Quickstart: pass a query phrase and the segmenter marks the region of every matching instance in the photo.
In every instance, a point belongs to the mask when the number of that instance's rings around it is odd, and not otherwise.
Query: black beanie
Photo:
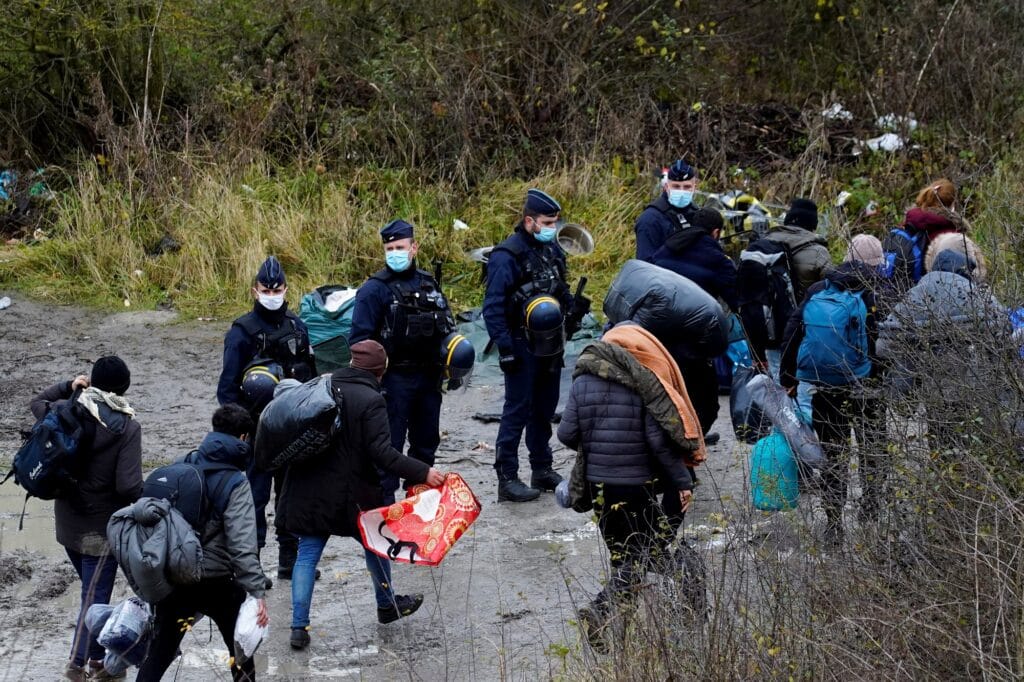
[[[98,359],[93,365],[90,382],[91,386],[101,390],[121,395],[127,391],[130,385],[131,377],[129,369],[122,359],[117,356],[105,356]]]
[[[791,204],[784,217],[784,224],[797,226],[809,231],[813,231],[817,229],[818,221],[817,205],[811,200],[803,198],[797,198],[792,200]]]

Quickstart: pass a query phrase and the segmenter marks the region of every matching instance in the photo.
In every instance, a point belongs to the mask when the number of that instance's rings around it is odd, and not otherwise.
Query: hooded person
[[[404,451],[408,439],[408,455],[430,466],[434,464],[436,451],[440,443],[440,417],[445,369],[441,354],[442,341],[455,329],[455,321],[449,304],[434,276],[429,272],[417,267],[418,243],[415,238],[414,225],[397,218],[380,229],[385,267],[372,275],[356,292],[349,343],[354,345],[369,338],[380,343],[386,352],[389,364],[382,381],[388,412],[392,446],[400,452]],[[388,501],[392,501],[400,480],[388,472],[382,472],[382,483]]]
[[[697,169],[684,160],[678,159],[669,166],[662,181],[662,192],[654,201],[647,205],[636,221],[634,228],[636,243],[636,256],[638,260],[650,261],[671,235],[678,230],[689,226],[698,209],[693,200],[699,177]]]
[[[770,231],[765,238],[787,248],[793,272],[796,300],[798,304],[809,288],[821,279],[825,268],[831,264],[831,258],[827,246],[827,240],[816,232],[819,222],[817,205],[811,200],[804,198],[795,198],[791,203],[783,218],[783,225]]]
[[[580,355],[558,433],[558,439],[584,459],[585,475],[601,534],[610,552],[612,577],[589,605],[580,610],[580,623],[591,645],[602,651],[606,646],[604,635],[610,616],[619,603],[628,600],[650,568],[672,574],[682,569],[683,588],[689,606],[701,617],[706,609],[702,561],[683,540],[675,552],[669,548],[692,501],[693,482],[687,465],[697,466],[706,456],[700,426],[681,373],[671,354],[653,334],[631,322],[621,323],[607,332],[600,341],[590,344]],[[666,513],[668,499],[674,498],[674,513]],[[663,491],[666,503],[659,503],[657,497]]]
[[[344,407],[341,411],[342,423],[329,449],[324,454],[287,466],[275,521],[278,530],[298,536],[298,553],[292,576],[292,616],[290,645],[295,649],[303,649],[310,645],[309,626],[316,567],[330,536],[350,537],[360,542],[357,518],[360,512],[385,505],[385,493],[381,486],[380,470],[401,477],[413,484],[424,482],[434,487],[443,483],[443,475],[425,463],[402,454],[392,446],[386,403],[381,393],[381,381],[389,366],[388,357],[382,345],[370,338],[351,345],[351,367],[336,370],[331,376],[331,390]],[[401,595],[395,593],[391,578],[390,563],[364,547],[365,562],[370,573],[377,604],[377,622],[387,623],[412,614],[423,602],[423,594]]]
[[[263,406],[247,404],[242,385],[246,369],[255,364],[277,363],[282,369],[282,378],[291,378],[304,382],[317,375],[306,324],[289,309],[286,298],[288,289],[285,273],[278,259],[271,255],[262,262],[254,278],[250,293],[253,300],[252,311],[234,320],[224,339],[222,371],[218,382],[217,397],[219,404],[237,403],[249,408],[255,423]],[[271,488],[280,489],[281,472],[271,473],[253,470],[250,477],[256,511],[258,543],[261,549],[266,543],[267,523],[265,509],[271,498]],[[278,535],[278,579],[289,579],[296,552],[296,540],[286,535]],[[272,585],[271,579],[267,578],[267,588]]]
[[[90,376],[82,375],[52,385],[33,398],[29,408],[38,420],[71,399],[88,414],[86,443],[82,445],[88,452],[73,497],[54,500],[56,541],[63,546],[81,581],[81,604],[66,675],[70,680],[83,680],[101,672],[105,651],[85,625],[85,615],[91,604],[109,604],[118,565],[110,551],[106,533],[107,523],[114,512],[138,499],[142,489],[141,430],[133,409],[124,395],[131,385],[131,373],[123,360],[115,354],[98,358],[93,365]]]
[[[250,464],[251,452],[247,439],[254,426],[248,409],[230,403],[217,409],[212,416],[213,430],[207,434],[197,449],[185,457],[185,461],[201,468],[208,467],[204,472],[208,503],[219,512],[211,514],[199,532],[202,549],[202,578],[197,584],[176,585],[168,596],[153,605],[153,628],[148,651],[137,676],[138,681],[159,681],[176,656],[186,631],[181,625],[197,614],[207,615],[216,624],[228,649],[233,680],[256,680],[255,664],[252,658],[237,663],[233,657],[236,622],[242,605],[249,595],[258,600],[257,621],[261,626],[270,623],[264,596],[265,580],[259,561],[253,497],[249,483],[244,473]]]

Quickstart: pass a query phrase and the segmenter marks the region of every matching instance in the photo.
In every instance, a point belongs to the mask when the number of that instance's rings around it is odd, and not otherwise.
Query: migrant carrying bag
[[[239,610],[235,625],[233,646],[235,657],[235,667],[239,666],[250,659],[265,638],[269,629],[269,625],[258,625],[258,606],[259,602],[253,595],[248,595]]]
[[[380,556],[393,561],[431,566],[438,565],[454,544],[480,515],[481,505],[462,477],[454,473],[448,473],[441,487],[419,485],[411,487],[406,498],[391,505],[360,513],[358,523],[363,545]]]
[[[254,448],[256,466],[265,471],[272,471],[288,465],[306,461],[326,451],[340,426],[341,396],[332,390],[330,375],[324,375],[302,384],[294,380],[282,380],[275,389],[274,397],[261,414],[257,429]]]
[[[98,643],[110,652],[131,665],[140,666],[148,652],[151,628],[151,610],[149,605],[136,597],[129,597],[112,609],[97,636]]]

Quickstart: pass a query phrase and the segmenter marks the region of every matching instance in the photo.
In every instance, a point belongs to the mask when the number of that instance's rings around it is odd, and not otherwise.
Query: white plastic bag
[[[826,463],[819,439],[813,429],[798,415],[795,401],[788,396],[784,388],[765,374],[759,374],[747,383],[747,389],[750,393],[754,403],[759,406],[772,423],[783,435],[800,463],[809,467],[819,469],[824,467]]]
[[[234,635],[234,643],[235,665],[240,665],[252,657],[259,646],[268,633],[269,625],[263,627],[257,623],[258,617],[259,600],[249,594],[241,606],[236,621]]]

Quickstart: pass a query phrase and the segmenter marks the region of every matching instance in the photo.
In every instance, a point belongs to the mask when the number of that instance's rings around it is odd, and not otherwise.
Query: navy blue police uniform
[[[225,337],[222,370],[217,389],[218,404],[238,403],[252,410],[253,406],[247,404],[241,389],[242,378],[247,367],[258,362],[275,361],[282,367],[285,377],[304,382],[315,376],[315,365],[310,347],[307,327],[302,320],[288,309],[286,301],[276,310],[269,310],[257,301],[250,312],[235,320]],[[271,498],[271,489],[275,479],[279,490],[284,472],[270,473],[252,469],[248,472],[256,513],[257,542],[261,549],[266,543],[267,524],[265,509]],[[262,264],[256,280],[269,288],[285,285],[285,278],[279,262],[272,255]],[[289,575],[297,549],[297,541],[294,537],[279,535],[279,575]],[[258,419],[258,414],[253,414],[254,420]]]
[[[652,258],[674,232],[689,225],[692,218],[699,208],[691,203],[679,208],[669,203],[667,191],[663,191],[658,198],[649,204],[637,219],[634,228],[636,239],[636,259],[651,262]],[[680,160],[675,162],[669,169],[668,178],[674,181],[683,181],[696,177],[696,169]]]
[[[490,252],[487,264],[486,290],[482,312],[490,338],[497,347],[502,359],[505,389],[505,399],[497,437],[495,467],[499,482],[518,481],[518,448],[524,432],[531,467],[534,473],[550,471],[553,459],[550,446],[551,420],[557,407],[563,358],[561,352],[551,356],[536,356],[525,334],[524,303],[539,295],[548,295],[557,300],[563,311],[570,311],[572,304],[572,295],[566,280],[567,270],[565,253],[556,241],[542,242],[527,232],[521,220],[513,233]],[[543,215],[556,215],[561,207],[543,192],[530,190],[526,207],[531,209],[531,201],[537,202]]]
[[[444,371],[440,351],[444,338],[455,329],[455,322],[448,303],[432,273],[416,268],[413,260],[405,270],[397,271],[387,267],[371,276],[357,291],[353,313],[350,345],[371,338],[384,347],[388,357],[388,368],[381,381],[387,406],[392,446],[401,453],[408,438],[408,455],[432,467],[440,440],[439,426],[442,397],[441,385]],[[395,220],[380,231],[383,243],[413,237],[413,227],[404,221]],[[397,475],[381,471],[381,482],[386,503],[392,503],[399,484]]]

